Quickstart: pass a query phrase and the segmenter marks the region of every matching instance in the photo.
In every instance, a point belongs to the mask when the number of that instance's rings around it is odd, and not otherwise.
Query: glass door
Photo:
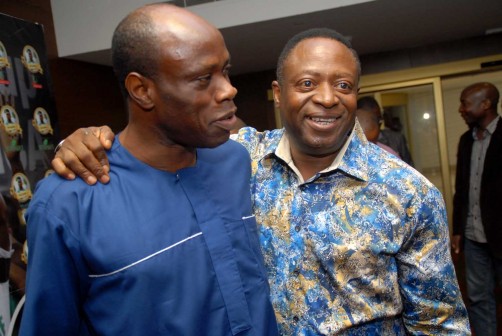
[[[405,136],[413,162],[413,166],[436,186],[442,193],[446,203],[449,218],[451,218],[452,200],[452,193],[447,144],[446,139],[442,97],[441,90],[441,83],[439,77],[420,80],[410,81],[393,84],[388,84],[361,88],[359,96],[371,95],[378,101],[383,111],[384,127],[400,132]]]

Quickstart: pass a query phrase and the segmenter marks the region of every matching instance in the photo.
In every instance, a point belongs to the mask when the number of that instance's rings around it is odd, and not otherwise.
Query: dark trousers
[[[492,256],[486,243],[480,243],[465,239],[465,243],[464,248],[466,264],[466,269],[467,291],[469,303],[468,309],[471,326],[476,335],[483,336],[496,336],[497,331],[496,310],[496,300],[494,292],[497,280],[502,286],[502,259],[498,259]]]

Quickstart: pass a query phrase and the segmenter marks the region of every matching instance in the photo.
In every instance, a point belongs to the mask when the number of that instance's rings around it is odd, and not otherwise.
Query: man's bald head
[[[480,83],[475,83],[468,86],[463,90],[463,94],[467,95],[474,94],[478,94],[483,96],[483,99],[486,99],[490,101],[490,111],[496,114],[497,112],[497,107],[499,99],[499,92],[497,88],[491,83],[487,82],[478,82]]]
[[[366,108],[358,108],[356,111],[356,115],[359,122],[364,132],[366,137],[370,142],[377,143],[380,132],[380,118],[376,115],[372,109]]]
[[[200,17],[185,9],[163,3],[158,3],[141,7],[132,12],[120,22],[114,33],[112,41],[112,57],[113,67],[121,89],[125,97],[128,96],[124,83],[128,73],[136,72],[147,78],[154,79],[158,72],[158,66],[162,53],[169,52],[171,57],[176,58],[177,53],[182,53],[185,48],[195,48],[200,37],[209,32],[221,35],[215,27]],[[168,51],[165,47],[165,43],[160,42],[168,42],[170,46]]]

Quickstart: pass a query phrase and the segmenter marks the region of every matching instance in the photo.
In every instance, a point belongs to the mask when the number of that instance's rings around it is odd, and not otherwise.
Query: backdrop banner
[[[24,214],[32,197],[33,190],[39,180],[51,173],[50,164],[55,146],[58,141],[59,132],[46,50],[43,27],[37,23],[29,22],[0,13],[0,74],[0,192],[7,199],[10,213],[8,217],[13,236],[13,249],[17,245],[22,252],[26,237]],[[5,334],[8,327],[9,316],[0,316],[0,336]],[[8,300],[0,300],[0,315],[9,312]],[[5,290],[5,283],[1,289]],[[11,287],[11,300],[13,291]]]

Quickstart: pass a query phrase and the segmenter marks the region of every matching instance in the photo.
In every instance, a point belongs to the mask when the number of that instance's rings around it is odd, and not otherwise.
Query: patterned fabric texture
[[[285,335],[402,335],[408,333],[426,335],[463,335],[470,334],[466,310],[462,300],[450,254],[449,234],[444,202],[440,192],[422,175],[399,159],[366,140],[357,122],[340,163],[330,171],[320,173],[301,184],[297,175],[275,152],[281,138],[285,136],[284,129],[260,132],[248,127],[241,130],[235,139],[244,145],[250,153],[252,161],[251,187],[262,247],[271,287],[271,295],[281,333]]]

